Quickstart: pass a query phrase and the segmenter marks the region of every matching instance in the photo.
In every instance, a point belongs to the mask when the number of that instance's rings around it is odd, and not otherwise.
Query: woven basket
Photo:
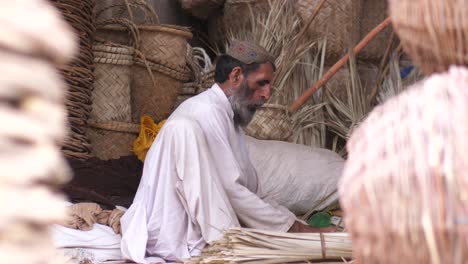
[[[327,37],[327,58],[334,60],[345,54],[360,40],[360,28],[359,19],[361,15],[362,0],[328,0],[326,2],[309,28],[310,35],[314,38],[320,38]],[[297,8],[304,22],[307,21],[311,16],[317,7],[317,4],[321,1],[315,0],[297,0]]]
[[[292,122],[290,118],[290,114],[288,108],[284,106],[280,105],[270,104],[266,104],[257,110],[257,111],[253,119],[250,123],[246,128],[245,131],[247,135],[254,137],[258,139],[268,140],[272,140],[289,141],[292,134]]]
[[[103,160],[114,159],[132,154],[133,141],[137,138],[139,131],[139,126],[135,124],[122,122],[111,121],[107,122],[101,121],[98,122],[90,120],[88,123],[89,127],[87,131],[87,135],[92,141],[92,154]]]
[[[360,22],[360,39],[362,39],[375,27],[388,17],[388,4],[387,0],[361,0],[363,1],[361,9]],[[387,27],[384,31],[378,34],[359,54],[359,58],[368,60],[379,61],[384,55],[386,47],[392,31],[391,27]]]
[[[246,29],[250,29],[250,18],[252,12],[256,16],[267,16],[270,9],[270,6],[267,0],[226,0],[224,7],[223,16],[216,19],[210,27],[212,32],[210,37],[214,37],[217,45],[224,46],[227,38],[227,32],[231,32],[237,36],[239,31],[245,31]]]
[[[175,71],[174,74],[161,73],[161,65],[159,64],[148,62],[152,66],[147,66],[143,61],[139,60],[133,70],[132,93],[132,118],[133,122],[137,122],[142,115],[148,115],[157,122],[167,118],[173,111],[177,98],[179,90],[182,86],[184,81],[187,81],[189,75]],[[151,69],[151,74],[150,76],[149,69]]]
[[[148,115],[157,122],[167,118],[172,111],[176,102],[178,92],[184,82],[190,80],[191,76],[190,72],[187,66],[188,39],[192,36],[190,32],[180,27],[156,25],[158,26],[139,26],[141,37],[141,50],[143,55],[138,58],[136,66],[133,71],[132,94],[132,118],[133,122],[138,122],[143,115]]]
[[[141,52],[147,57],[145,58],[151,61],[162,61],[183,69],[186,67],[187,41],[192,38],[192,34],[187,28],[170,25],[139,25],[138,28],[140,32],[141,42]]]
[[[122,46],[100,44],[93,47],[96,65],[95,72],[96,80],[92,97],[93,105],[93,109],[91,113],[91,119],[99,121],[110,121],[131,122],[130,82],[131,68],[133,61],[133,49]]]
[[[158,121],[167,118],[172,111],[176,102],[177,94],[183,83],[191,79],[191,75],[187,65],[188,40],[193,36],[187,28],[169,25],[127,25],[118,20],[112,20],[107,22],[105,27],[100,28],[100,36],[104,38],[116,41],[121,44],[130,45],[131,42],[138,47],[134,66],[132,71],[131,94],[132,122],[138,123],[142,115],[149,115],[153,120]],[[133,28],[138,30],[139,39],[133,39],[128,37],[128,31]],[[120,24],[118,27],[114,24]]]
[[[51,0],[54,6],[62,12],[63,17],[73,28],[79,37],[80,48],[79,53],[70,63],[59,68],[68,86],[66,101],[68,113],[68,120],[71,130],[63,146],[63,153],[68,157],[83,159],[90,158],[89,140],[85,136],[85,128],[91,112],[91,92],[93,88],[94,77],[93,73],[94,63],[92,48],[95,33],[93,12],[94,2],[91,0]]]
[[[467,20],[468,14],[468,5],[466,0],[447,0],[443,1],[415,0],[390,0],[390,12],[395,30],[399,36],[404,49],[421,69],[424,73],[429,74],[436,72],[443,72],[447,70],[450,65],[468,65],[468,24]]]
[[[468,142],[466,138],[468,127],[468,68],[455,67],[443,75],[434,75],[428,79],[413,86],[404,92],[376,108],[352,135],[347,146],[349,153],[339,188],[341,204],[345,214],[345,223],[353,242],[353,254],[357,263],[468,263],[468,230],[465,223],[468,210],[466,202],[468,183],[466,176],[468,165],[467,158]]]
[[[132,129],[136,126],[131,124],[131,111],[130,88],[132,67],[134,60],[134,52],[132,48],[110,43],[98,43],[93,48],[96,65],[95,72],[96,80],[92,97],[93,103],[93,108],[89,122],[90,124],[86,132],[91,142],[92,148],[92,155],[104,160],[116,158],[131,154],[133,140],[137,137]]]

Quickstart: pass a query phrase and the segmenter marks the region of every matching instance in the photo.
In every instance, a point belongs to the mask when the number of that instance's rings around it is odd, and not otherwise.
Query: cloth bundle
[[[78,229],[84,231],[88,231],[93,229],[93,225],[97,223],[111,227],[116,234],[121,234],[120,218],[124,213],[124,211],[118,209],[110,210],[103,210],[98,204],[94,203],[77,203],[79,204],[74,204],[69,207],[68,210],[69,217],[65,223],[62,225],[69,228]]]

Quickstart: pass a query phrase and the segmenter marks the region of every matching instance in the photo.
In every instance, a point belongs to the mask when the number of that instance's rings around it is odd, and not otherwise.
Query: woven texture
[[[131,122],[130,91],[130,81],[131,67],[133,63],[131,48],[115,47],[115,49],[110,45],[96,45],[94,49],[95,60],[96,64],[95,73],[96,80],[92,97],[93,105],[93,109],[91,113],[91,119],[101,121],[114,121]],[[98,50],[104,50],[109,49],[106,52]]]
[[[385,19],[388,17],[388,5],[387,0],[361,0],[363,1],[361,9],[360,18],[360,39],[363,39],[368,33]],[[392,29],[389,27],[380,33],[363,49],[359,55],[359,59],[360,58],[368,60],[379,61],[384,55],[386,47],[389,39],[391,35]]]
[[[238,31],[243,31],[250,28],[250,20],[249,18],[253,13],[256,17],[261,16],[267,16],[270,9],[270,5],[268,4],[268,0],[246,0],[242,1],[236,0],[226,0],[224,7],[224,14],[222,18],[218,22],[219,24],[213,26],[219,27],[217,32],[212,32],[216,34],[215,37],[218,37],[217,44],[224,46],[226,32],[231,32],[236,36]]]
[[[184,68],[186,65],[187,41],[193,37],[190,31],[182,27],[170,26],[150,25],[152,26],[138,26],[141,38],[141,52],[146,55],[147,60],[169,62],[177,67]]]
[[[92,155],[104,160],[117,158],[131,154],[132,141],[136,138],[137,131],[128,129],[136,125],[131,124],[131,93],[130,89],[132,68],[134,55],[133,49],[129,47],[110,43],[96,43],[93,47],[96,62],[95,75],[96,79],[92,96],[93,107],[90,118],[86,134],[91,142],[92,148]]]
[[[254,137],[258,139],[269,140],[274,140],[287,141],[290,139],[292,132],[292,122],[290,118],[290,114],[286,106],[269,104],[265,104],[260,108],[257,111],[253,119],[250,123],[246,128],[245,131],[247,135]]]
[[[168,117],[172,111],[176,102],[178,90],[182,87],[182,82],[189,80],[191,76],[187,67],[188,47],[187,40],[191,37],[191,33],[178,27],[162,26],[138,26],[141,33],[141,55],[137,59],[136,67],[134,67],[133,71],[132,92],[131,96],[132,100],[132,119],[134,123],[139,122],[141,116],[148,115],[154,120],[158,122]]]
[[[69,157],[85,159],[90,157],[89,141],[85,136],[84,131],[91,112],[91,92],[93,88],[94,77],[93,73],[94,61],[92,50],[95,32],[93,11],[94,3],[92,0],[50,0],[62,13],[64,18],[73,28],[79,37],[80,48],[79,53],[70,63],[60,69],[68,85],[68,89],[66,106],[67,106],[71,131],[63,147],[64,154]],[[74,146],[67,145],[72,142]]]
[[[360,40],[360,29],[359,18],[361,15],[362,0],[328,0],[323,6],[312,24],[310,25],[309,30],[311,37],[316,38],[320,38],[327,37],[327,57],[333,59],[338,58],[347,53]],[[320,1],[316,0],[297,0],[297,8],[303,20],[306,21],[310,18]]]
[[[443,72],[447,70],[450,65],[468,65],[468,24],[467,20],[468,14],[468,5],[466,0],[451,0],[441,1],[419,0],[390,0],[390,12],[395,30],[399,36],[404,49],[421,69],[424,73],[429,74],[436,72]]]
[[[174,108],[175,109],[182,103],[186,100],[210,88],[215,83],[214,78],[214,74],[215,66],[213,65],[209,56],[204,49],[199,47],[189,48],[187,61],[188,59],[189,68],[192,72],[194,80],[190,82],[184,84],[180,87]]]
[[[102,160],[116,159],[125,156],[132,155],[131,148],[132,150],[133,142],[137,137],[137,133],[121,132],[108,130],[97,128],[90,127],[87,131],[87,134],[92,141],[92,146],[93,154],[97,157]],[[114,129],[120,129],[118,128],[111,128]]]
[[[468,188],[468,182],[466,177],[468,141],[466,137],[468,129],[468,68],[452,67],[449,73],[434,75],[425,81],[418,83],[396,97],[377,107],[352,135],[347,146],[349,154],[339,188],[341,204],[345,214],[345,223],[353,242],[353,253],[357,263],[465,263],[468,259],[468,231],[465,224],[465,218],[468,212],[465,199]]]
[[[132,93],[132,119],[136,124],[142,115],[148,115],[157,122],[167,118],[171,113],[174,107],[179,89],[182,87],[182,82],[175,79],[167,75],[158,72],[158,71],[151,69],[152,75],[150,75],[147,67],[138,63],[133,70]]]

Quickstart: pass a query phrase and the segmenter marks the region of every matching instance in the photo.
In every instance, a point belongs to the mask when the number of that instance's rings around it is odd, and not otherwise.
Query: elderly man
[[[215,84],[209,90],[184,102],[169,118],[150,149],[145,161],[142,179],[133,204],[122,218],[122,250],[124,257],[140,263],[150,262],[152,257],[159,257],[169,261],[177,261],[199,255],[204,246],[213,241],[221,238],[223,230],[240,226],[274,231],[307,232],[317,231],[297,221],[295,215],[285,208],[272,205],[259,198],[256,172],[252,166],[247,153],[243,128],[250,122],[257,108],[267,101],[270,97],[275,69],[274,59],[261,47],[245,42],[233,41],[227,53],[218,58],[215,73]]]

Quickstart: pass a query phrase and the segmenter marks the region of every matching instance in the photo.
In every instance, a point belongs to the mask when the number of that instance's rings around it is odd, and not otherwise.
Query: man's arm
[[[277,208],[264,201],[254,193],[238,181],[242,178],[242,171],[238,164],[232,149],[228,140],[229,127],[230,121],[227,116],[223,116],[215,110],[206,121],[201,124],[204,128],[204,131],[208,131],[207,141],[212,151],[213,164],[216,164],[220,180],[227,194],[231,204],[242,224],[246,227],[277,231],[288,231],[296,220],[295,215],[287,210]]]

